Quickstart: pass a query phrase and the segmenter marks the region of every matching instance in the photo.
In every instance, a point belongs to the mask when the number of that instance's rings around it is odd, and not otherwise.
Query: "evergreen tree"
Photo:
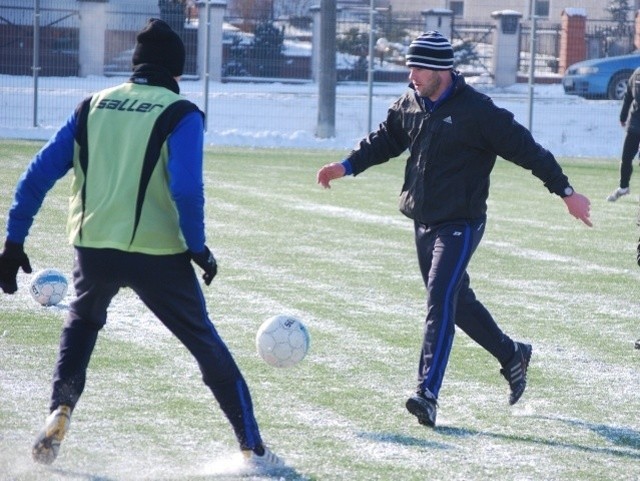
[[[609,13],[611,17],[617,24],[619,29],[624,30],[624,26],[627,24],[628,15],[631,10],[628,0],[610,0],[609,4],[604,10]]]
[[[250,54],[257,67],[257,75],[264,77],[276,77],[280,75],[280,71],[284,62],[284,32],[276,27],[271,21],[265,21],[256,25],[254,33],[254,39],[250,49]]]

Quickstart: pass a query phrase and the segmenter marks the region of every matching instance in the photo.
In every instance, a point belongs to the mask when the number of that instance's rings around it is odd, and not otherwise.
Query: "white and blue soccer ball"
[[[268,364],[274,367],[283,368],[294,366],[304,359],[308,351],[310,343],[310,339],[308,331],[305,325],[298,319],[289,315],[277,315],[266,320],[259,328],[256,335],[256,345],[257,351],[261,358]]]
[[[68,282],[65,276],[59,270],[48,268],[39,271],[33,275],[30,286],[30,291],[33,298],[40,304],[44,306],[53,306],[61,302],[68,290]]]

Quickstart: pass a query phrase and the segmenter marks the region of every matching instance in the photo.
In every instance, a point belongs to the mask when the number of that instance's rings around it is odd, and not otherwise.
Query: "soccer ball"
[[[266,363],[272,366],[281,368],[293,366],[303,360],[307,353],[310,342],[309,334],[304,324],[299,320],[294,317],[287,315],[277,315],[265,321],[260,327],[257,332],[256,339],[256,347],[258,353]]]
[[[31,282],[30,289],[32,296],[38,303],[44,306],[52,306],[58,304],[66,295],[68,287],[68,283],[66,277],[58,270],[49,268],[41,270],[34,275]]]

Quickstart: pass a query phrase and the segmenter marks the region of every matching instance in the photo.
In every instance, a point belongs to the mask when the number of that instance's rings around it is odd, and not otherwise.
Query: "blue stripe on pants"
[[[484,229],[484,218],[476,221],[460,222],[428,226],[419,223],[415,224],[416,244],[420,268],[428,292],[427,309],[422,349],[419,366],[418,379],[419,390],[429,390],[437,399],[448,361],[455,332],[455,321],[458,293],[470,259],[482,237]]]

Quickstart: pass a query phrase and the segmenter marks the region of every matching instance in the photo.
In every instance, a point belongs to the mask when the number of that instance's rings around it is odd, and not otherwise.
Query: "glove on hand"
[[[207,246],[205,245],[204,251],[200,253],[195,253],[191,252],[191,258],[204,272],[202,277],[206,285],[210,285],[213,279],[217,273],[217,263],[215,258]]]
[[[640,239],[638,240],[637,253],[637,262],[640,267]]]
[[[4,247],[4,251],[0,254],[0,287],[5,293],[12,294],[17,291],[17,283],[16,278],[19,267],[26,273],[31,273],[32,269],[28,258],[23,249],[23,244],[12,242],[6,239]]]

